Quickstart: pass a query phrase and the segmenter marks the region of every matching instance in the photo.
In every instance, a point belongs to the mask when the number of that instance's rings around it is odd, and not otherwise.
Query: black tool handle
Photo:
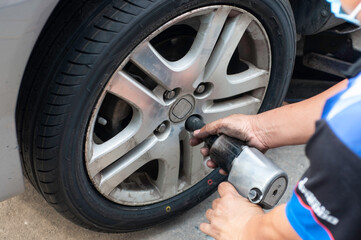
[[[240,154],[242,150],[243,142],[237,139],[224,135],[219,136],[215,135],[212,135],[203,140],[207,146],[210,150],[210,156],[213,161],[221,168],[226,172],[229,173],[231,169],[233,160]],[[203,127],[206,124],[197,116],[192,116],[187,119],[185,126],[186,130],[192,132]]]
[[[192,132],[201,128],[206,125],[203,121],[203,120],[199,118],[200,117],[193,115],[195,116],[191,116],[186,120],[185,125],[185,127],[187,131]],[[204,141],[208,148],[212,148],[211,147],[216,140],[217,140],[218,136],[214,135],[207,137]]]
[[[209,154],[212,160],[221,168],[228,174],[231,170],[233,163],[234,160],[239,156],[243,149],[244,143],[238,139],[230,137],[226,135],[222,135],[216,139],[210,149]]]

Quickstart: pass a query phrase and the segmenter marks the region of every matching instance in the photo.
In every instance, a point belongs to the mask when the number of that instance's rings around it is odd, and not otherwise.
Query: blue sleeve
[[[361,235],[361,206],[358,201],[361,197],[361,85],[361,73],[354,78],[350,80],[347,89],[340,92],[326,102],[322,118],[316,123],[316,131],[306,146],[306,154],[310,161],[310,166],[294,189],[293,194],[286,207],[286,215],[291,225],[302,239],[359,239]]]

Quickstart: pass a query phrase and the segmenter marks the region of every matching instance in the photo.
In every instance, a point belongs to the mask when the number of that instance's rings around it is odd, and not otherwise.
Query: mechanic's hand
[[[201,129],[193,132],[193,136],[190,140],[190,144],[193,146],[200,144],[204,139],[210,135],[219,135],[223,134],[227,135],[231,137],[237,138],[245,142],[250,146],[258,149],[263,152],[267,151],[269,148],[265,143],[261,136],[260,136],[262,132],[257,125],[257,115],[248,115],[236,114],[213,122],[206,125]],[[201,149],[201,154],[205,157],[209,155],[209,150],[206,146]],[[207,166],[211,168],[215,168],[216,164],[212,161],[208,161]],[[226,174],[222,169],[221,174]]]
[[[220,196],[221,197],[213,201],[212,205],[212,209],[208,209],[206,213],[206,217],[210,223],[203,223],[199,226],[201,231],[217,240],[235,240],[233,239],[241,240],[246,239],[247,232],[255,229],[248,228],[250,222],[258,217],[262,217],[264,213],[260,206],[251,203],[245,198],[238,194],[237,190],[229,182],[224,182],[219,185],[218,191]]]

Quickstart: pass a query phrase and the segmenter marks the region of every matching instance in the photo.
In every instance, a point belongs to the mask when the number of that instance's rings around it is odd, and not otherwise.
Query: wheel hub
[[[176,123],[180,122],[184,120],[191,114],[193,110],[195,105],[195,101],[194,98],[190,95],[186,95],[182,97],[174,103],[170,111],[169,117],[172,122]]]

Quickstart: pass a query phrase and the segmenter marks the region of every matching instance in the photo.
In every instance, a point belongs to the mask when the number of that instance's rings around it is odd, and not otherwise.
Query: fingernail
[[[199,134],[200,130],[198,130],[200,129],[196,130],[192,133],[195,135]]]

